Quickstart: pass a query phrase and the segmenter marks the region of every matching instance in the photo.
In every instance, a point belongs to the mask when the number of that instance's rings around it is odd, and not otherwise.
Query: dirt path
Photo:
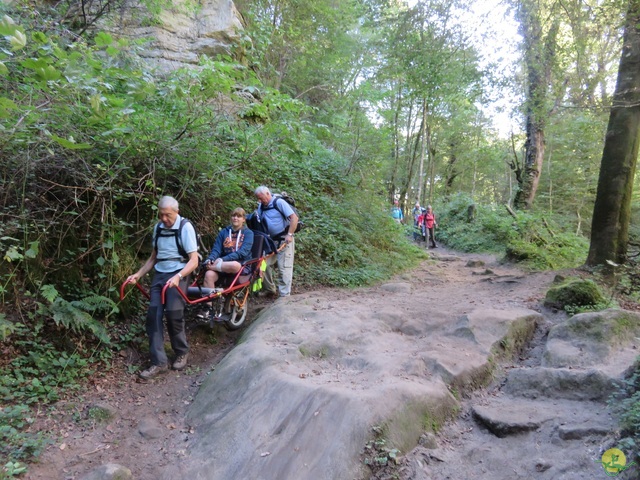
[[[171,372],[157,380],[146,384],[138,383],[131,366],[141,364],[141,360],[123,357],[111,371],[100,372],[93,378],[91,388],[76,398],[59,403],[53,411],[38,419],[37,427],[53,432],[57,437],[44,453],[39,463],[31,466],[25,479],[79,479],[102,464],[114,463],[126,466],[137,480],[161,478],[161,472],[187,454],[186,444],[192,429],[185,422],[185,415],[203,380],[232,347],[243,332],[226,332],[223,328],[213,333],[193,327],[189,332],[192,349],[188,368],[181,373]],[[498,264],[493,256],[485,255],[463,255],[440,248],[431,252],[440,261],[425,261],[413,271],[400,274],[397,281],[412,283],[416,303],[429,298],[426,308],[462,314],[479,307],[524,307],[540,311],[541,298],[555,275],[551,272],[527,274],[511,266]],[[338,301],[350,301],[357,309],[356,293],[341,290],[336,296]],[[253,319],[269,302],[255,299],[248,317]],[[112,418],[102,418],[95,405],[112,411]],[[478,263],[470,265],[469,259]]]

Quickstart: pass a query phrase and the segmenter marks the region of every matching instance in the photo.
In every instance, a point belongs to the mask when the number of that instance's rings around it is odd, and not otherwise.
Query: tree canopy
[[[0,397],[22,415],[29,404],[54,401],[62,394],[58,379],[46,369],[59,367],[73,377],[92,361],[103,361],[137,337],[135,327],[123,313],[139,314],[142,305],[134,297],[118,303],[118,285],[148,256],[158,197],[168,194],[178,198],[182,214],[194,221],[208,248],[234,207],[255,208],[254,189],[262,183],[292,195],[307,226],[297,240],[294,290],[323,285],[351,287],[380,281],[424,258],[424,250],[411,243],[411,221],[399,226],[388,215],[396,199],[407,216],[415,202],[437,206],[441,241],[468,251],[501,250],[507,258],[541,268],[576,266],[587,259],[587,237],[591,237],[590,265],[627,261],[639,246],[632,218],[639,214],[635,173],[638,151],[638,1],[514,0],[493,5],[462,0],[237,0],[246,28],[231,54],[200,58],[200,64],[160,73],[140,56],[146,40],[131,40],[100,30],[101,21],[118,22],[127,3],[117,0],[71,0],[55,4],[17,0],[0,4],[0,309],[0,342],[9,354],[0,363]],[[136,12],[142,25],[159,25],[164,9],[180,9],[196,17],[198,3],[144,0]],[[517,128],[508,133],[496,127],[492,115],[504,99],[514,107]],[[498,44],[516,43],[518,57],[497,59]],[[519,25],[519,36],[503,39],[502,21]],[[35,384],[30,377],[33,372],[47,373]],[[32,445],[16,435],[15,445]]]

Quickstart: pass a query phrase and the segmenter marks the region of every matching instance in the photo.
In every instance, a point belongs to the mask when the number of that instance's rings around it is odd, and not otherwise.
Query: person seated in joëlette
[[[250,274],[250,266],[243,266],[243,263],[251,259],[254,236],[253,231],[245,225],[246,211],[241,208],[235,208],[231,214],[231,224],[220,231],[208,257],[202,264],[206,270],[203,282],[203,287],[213,289],[221,277],[225,275],[236,275],[243,267],[247,271],[240,274]],[[198,317],[208,318],[208,308],[199,313]]]

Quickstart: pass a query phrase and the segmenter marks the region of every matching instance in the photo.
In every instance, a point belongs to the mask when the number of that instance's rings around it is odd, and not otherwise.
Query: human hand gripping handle
[[[165,285],[170,288],[178,287],[181,281],[185,278],[189,276],[197,267],[199,263],[197,251],[189,253],[189,260],[184,268],[180,271],[174,275],[167,281]]]
[[[166,283],[166,284],[169,288],[178,287],[181,280],[182,280],[183,276],[180,272],[169,278],[169,279]]]

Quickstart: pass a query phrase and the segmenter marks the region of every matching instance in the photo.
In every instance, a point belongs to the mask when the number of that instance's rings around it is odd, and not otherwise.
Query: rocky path
[[[635,313],[611,311],[600,314],[582,314],[569,319],[566,315],[539,306],[534,307],[544,315],[525,351],[511,362],[503,364],[490,387],[474,392],[463,401],[460,415],[455,422],[449,423],[435,437],[423,436],[421,444],[402,459],[403,466],[392,474],[404,479],[477,479],[481,480],[522,479],[576,480],[615,477],[623,479],[640,479],[640,468],[632,465],[626,470],[616,467],[605,470],[601,462],[606,451],[617,446],[617,424],[607,404],[618,380],[624,376],[637,357],[639,345],[636,336],[640,319]],[[613,332],[620,319],[632,319],[634,327],[617,335]],[[388,477],[388,473],[377,478]]]
[[[634,359],[637,317],[629,318],[634,326],[617,337],[614,348],[593,343],[591,338],[570,338],[573,331],[589,333],[593,328],[559,328],[568,323],[565,316],[542,309],[541,301],[554,276],[552,272],[527,274],[490,256],[463,255],[438,248],[421,266],[377,287],[350,291],[329,289],[301,294],[258,306],[254,324],[240,334],[192,332],[193,356],[188,370],[145,385],[138,384],[126,365],[101,381],[73,407],[85,411],[97,402],[112,408],[113,416],[105,422],[74,422],[69,414],[53,422],[62,435],[26,477],[32,479],[108,479],[105,464],[119,464],[136,479],[232,479],[281,480],[369,478],[434,479],[550,479],[605,478],[600,462],[603,449],[611,444],[615,425],[605,406],[612,380]],[[399,451],[400,464],[371,470],[364,465],[377,431],[382,433],[386,448]],[[631,468],[618,478],[633,478]]]
[[[606,400],[612,388],[608,380],[592,370],[572,369],[551,369],[542,367],[542,347],[547,335],[543,335],[537,348],[530,349],[523,361],[505,367],[497,382],[487,389],[475,392],[463,402],[461,414],[455,422],[446,425],[430,448],[416,447],[404,460],[401,478],[412,479],[534,479],[575,480],[603,478],[607,476],[600,462],[603,452],[615,444],[616,424],[607,407]],[[638,478],[638,471],[621,473],[618,478]],[[548,331],[548,324],[541,327],[540,333]]]

